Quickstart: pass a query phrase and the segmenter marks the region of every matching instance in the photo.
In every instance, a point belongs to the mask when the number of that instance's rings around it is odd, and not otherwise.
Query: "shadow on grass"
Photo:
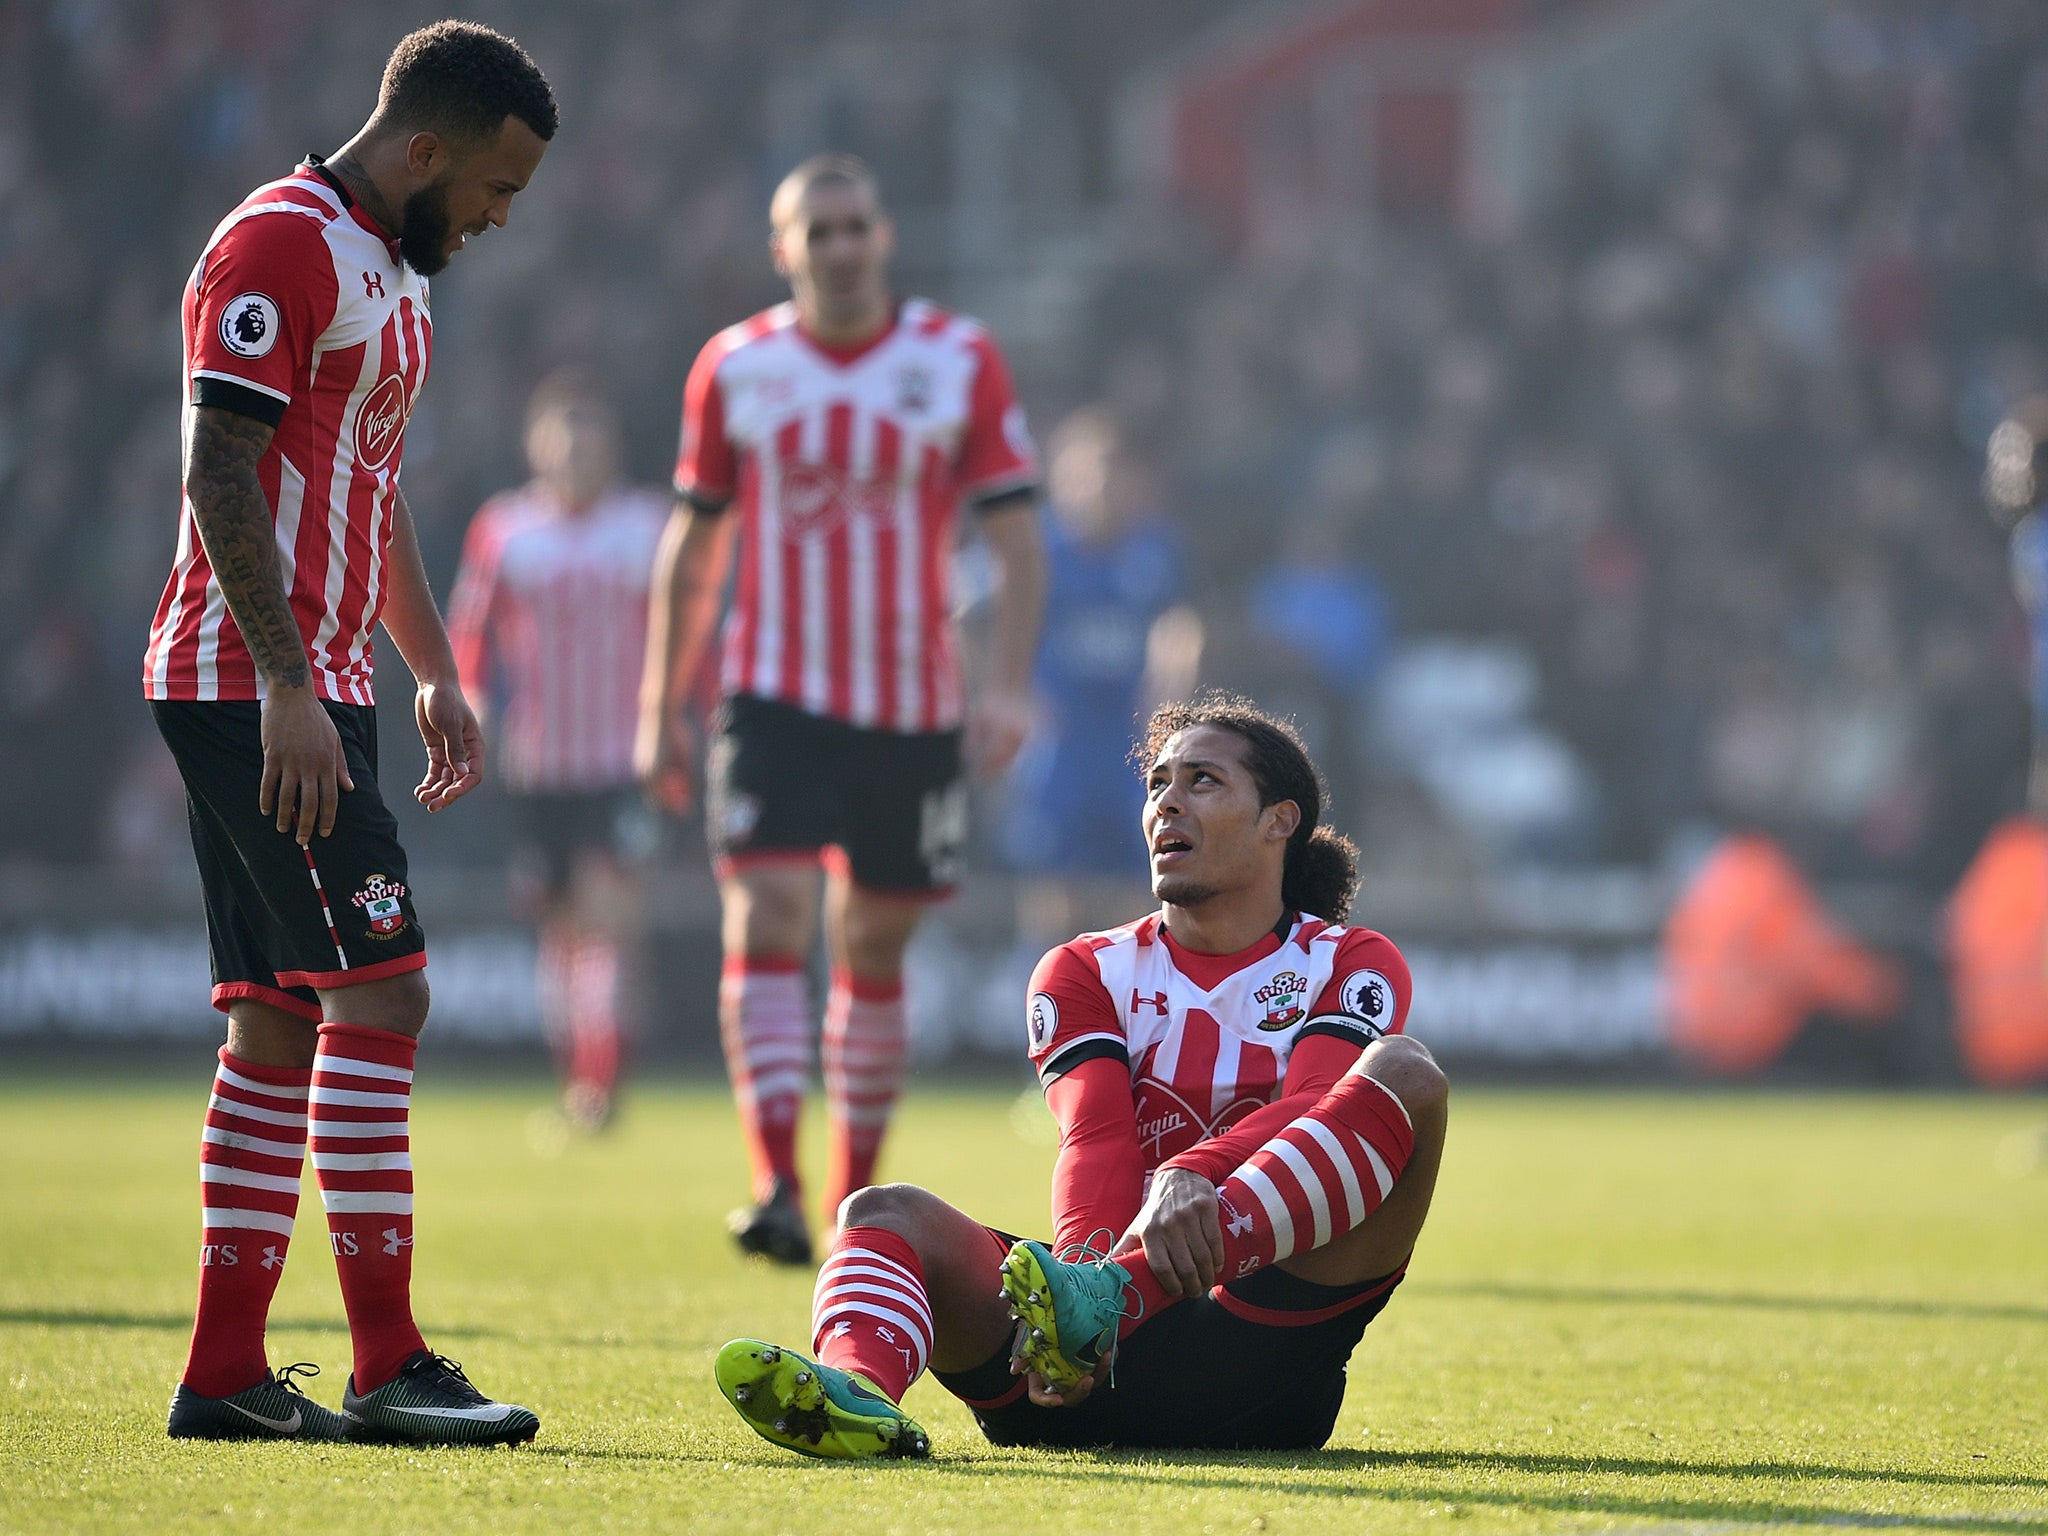
[[[1568,1493],[1520,1492],[1469,1482],[1439,1482],[1427,1487],[1377,1486],[1354,1475],[1394,1469],[1504,1471],[1556,1476],[1663,1477],[1783,1477],[1801,1480],[1847,1479],[1898,1484],[1967,1487],[2048,1486],[2039,1478],[1964,1475],[1771,1462],[1735,1463],[1473,1452],[1382,1452],[1342,1450],[1295,1454],[1116,1450],[1066,1453],[1029,1463],[1029,1475],[1081,1480],[1137,1480],[1192,1489],[1212,1488],[1295,1496],[1376,1500],[1414,1504],[1467,1505],[1759,1525],[1812,1524],[1871,1529],[1910,1527],[2048,1536],[2048,1518],[2033,1516],[1906,1514],[1758,1497],[1664,1496],[1589,1489]],[[986,1459],[931,1462],[933,1471],[987,1478],[991,1469]],[[1317,1481],[1290,1481],[1235,1475],[1235,1469],[1337,1473]]]
[[[191,1313],[156,1313],[47,1309],[0,1309],[0,1326],[11,1324],[68,1328],[121,1328],[190,1331],[193,1321]],[[347,1334],[348,1326],[344,1320],[272,1318],[267,1326],[272,1333],[298,1331]],[[506,1338],[515,1336],[490,1327],[436,1325],[432,1331],[437,1338]]]
[[[1404,1288],[1413,1299],[1462,1298],[1568,1304],[1660,1305],[1818,1312],[1864,1313],[1873,1315],[2015,1322],[2048,1323],[2048,1307],[2023,1305],[1688,1290],[1475,1282],[1471,1283],[1423,1283]]]

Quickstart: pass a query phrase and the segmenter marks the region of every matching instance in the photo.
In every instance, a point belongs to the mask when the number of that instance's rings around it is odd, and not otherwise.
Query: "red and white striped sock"
[[[413,1238],[413,1175],[409,1149],[409,1099],[417,1041],[409,1036],[355,1024],[329,1022],[321,1024],[311,1087],[310,1149],[324,1204],[353,1346],[356,1392],[369,1393],[392,1379],[406,1359],[425,1345],[412,1316],[410,1290]]]
[[[586,1087],[609,1099],[615,1089],[622,1060],[617,1004],[621,966],[618,948],[609,938],[585,935],[575,949],[571,1035],[568,1075],[571,1085]]]
[[[861,1374],[897,1404],[929,1363],[933,1344],[933,1323],[921,1266],[910,1243],[896,1232],[874,1227],[856,1227],[840,1230],[822,1267],[814,1294],[814,1351],[821,1363]]]
[[[1317,1103],[1262,1146],[1216,1188],[1225,1249],[1219,1284],[1294,1255],[1317,1249],[1355,1229],[1380,1207],[1412,1155],[1415,1135],[1407,1111],[1391,1090],[1367,1075],[1352,1072],[1341,1079]],[[1138,1246],[1115,1255],[1131,1275],[1131,1288],[1143,1304],[1124,1324],[1125,1334],[1146,1316],[1182,1298],[1167,1295]]]
[[[721,975],[720,1004],[721,1039],[752,1166],[755,1199],[766,1200],[778,1178],[794,1191],[800,1185],[796,1162],[796,1131],[808,1069],[810,1014],[800,961],[778,957],[744,957],[727,960]]]
[[[262,1381],[268,1368],[264,1340],[268,1312],[283,1268],[299,1199],[306,1138],[309,1069],[273,1067],[243,1062],[222,1046],[204,1126],[200,1156],[203,1228],[196,1318],[182,1382],[204,1397],[228,1397]]]
[[[907,1033],[902,980],[870,981],[840,971],[833,976],[822,1030],[821,1063],[830,1123],[830,1136],[825,1210],[830,1220],[848,1195],[873,1183],[879,1154],[903,1080],[907,1053]]]

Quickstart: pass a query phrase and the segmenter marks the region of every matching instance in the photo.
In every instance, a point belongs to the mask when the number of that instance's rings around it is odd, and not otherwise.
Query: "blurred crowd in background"
[[[1645,175],[1582,135],[1540,204],[1514,220],[1419,204],[1243,238],[1196,208],[1117,176],[1109,146],[1120,93],[1143,66],[1241,8],[1204,0],[1089,7],[1072,0],[470,6],[522,40],[556,82],[565,127],[512,221],[437,278],[435,371],[408,438],[407,493],[443,592],[471,512],[517,478],[526,392],[563,362],[593,367],[614,390],[636,478],[666,481],[683,375],[706,336],[781,296],[765,250],[767,192],[798,155],[829,145],[867,155],[902,220],[904,286],[985,313],[1006,340],[1053,477],[1055,605],[1044,667],[1046,730],[989,816],[984,858],[1050,872],[1098,861],[1103,838],[1044,834],[1126,809],[1116,765],[1133,710],[1196,679],[1244,688],[1301,719],[1379,875],[1530,863],[1659,865],[1729,825],[1767,829],[1819,874],[1948,889],[1994,819],[2018,806],[2026,756],[2025,633],[1977,486],[1983,442],[2006,404],[2048,380],[2048,6],[1860,2],[1815,8],[1796,91],[1767,93],[1734,63],[1702,82],[1668,153]],[[138,658],[175,533],[180,288],[211,226],[250,188],[343,141],[368,113],[383,57],[418,7],[251,0],[0,2],[0,862],[183,866],[181,802],[139,697]],[[976,174],[956,136],[958,82],[982,77],[1019,94],[1056,185],[1014,187],[1088,214],[1086,259],[1015,216],[990,256],[940,217]],[[987,273],[1069,279],[1013,339]],[[450,823],[441,855],[488,864],[488,838]]]

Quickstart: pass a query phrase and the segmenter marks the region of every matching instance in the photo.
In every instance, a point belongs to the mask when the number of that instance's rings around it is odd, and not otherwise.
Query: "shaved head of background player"
[[[929,1367],[997,1443],[1292,1449],[1324,1444],[1344,1398],[1346,1360],[1400,1282],[1429,1211],[1446,1132],[1447,1085],[1426,1048],[1403,1035],[1411,985],[1405,961],[1386,936],[1345,922],[1357,881],[1356,849],[1321,821],[1325,791],[1295,731],[1242,699],[1212,695],[1157,710],[1140,749],[1146,794],[1142,823],[1159,910],[1142,920],[1055,947],[1037,966],[1026,1011],[1028,1046],[1062,1135],[1052,1181],[1053,1241],[1015,1242],[914,1185],[878,1185],[849,1197],[813,1303],[815,1361],[757,1340],[734,1340],[718,1357],[720,1389],[764,1439],[811,1455],[924,1455],[926,1434],[899,1409],[906,1387]]]
[[[202,1149],[203,1233],[197,1323],[168,1424],[172,1436],[525,1440],[539,1427],[529,1410],[485,1400],[453,1364],[426,1348],[411,1312],[412,1181],[408,1108],[415,1044],[428,1015],[425,950],[394,820],[378,789],[370,637],[379,620],[418,681],[414,711],[428,760],[416,797],[430,812],[446,808],[480,782],[484,747],[423,568],[411,513],[398,482],[405,426],[428,374],[432,327],[426,280],[473,236],[505,222],[558,124],[548,83],[518,44],[482,26],[444,21],[403,38],[387,63],[374,113],[343,148],[253,192],[212,234],[183,302],[188,401],[179,549],[145,653],[145,692],[186,785],[208,922],[216,1005],[230,1016]],[[263,1341],[268,1308],[287,1253],[309,1143],[349,1318],[354,1360],[339,1416],[269,1372]]]
[[[724,902],[720,1028],[754,1167],[754,1206],[734,1213],[734,1237],[746,1251],[797,1264],[812,1256],[796,1168],[795,1127],[807,1070],[812,1017],[803,982],[821,899],[832,971],[821,1050],[832,1132],[825,1211],[870,1180],[905,1066],[902,955],[925,904],[957,883],[967,827],[965,769],[994,775],[1014,757],[1030,724],[1029,681],[1044,590],[1045,557],[1035,505],[1036,461],[1000,350],[983,326],[920,299],[897,299],[887,279],[894,238],[873,174],[850,156],[820,156],[793,170],[771,199],[771,256],[793,299],[714,336],[689,375],[676,483],[679,500],[655,571],[637,760],[649,788],[672,807],[689,798],[695,752],[681,712],[709,640],[736,544],[740,555],[720,664],[722,703],[706,757],[705,823]],[[955,519],[964,502],[1000,570],[989,647],[969,698],[948,591]]]

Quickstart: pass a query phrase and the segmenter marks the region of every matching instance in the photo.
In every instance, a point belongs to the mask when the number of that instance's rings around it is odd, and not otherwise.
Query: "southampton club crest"
[[[377,873],[370,876],[363,887],[350,898],[353,905],[360,909],[368,921],[369,937],[381,940],[393,938],[405,929],[406,920],[400,903],[407,892],[406,886]]]
[[[1289,970],[1280,973],[1254,993],[1254,1000],[1265,1010],[1257,1028],[1264,1032],[1275,1032],[1289,1028],[1301,1021],[1304,1015],[1303,999],[1309,984],[1307,978]]]

